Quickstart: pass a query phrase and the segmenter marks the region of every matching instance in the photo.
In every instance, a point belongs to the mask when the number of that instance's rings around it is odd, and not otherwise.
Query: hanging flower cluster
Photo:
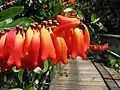
[[[108,43],[106,43],[102,45],[90,45],[90,49],[96,51],[105,51],[109,49],[109,47]]]
[[[90,40],[90,36],[87,27],[77,18],[72,18],[67,16],[59,15],[57,17],[58,22],[59,20],[60,25],[56,26],[53,29],[50,25],[49,27],[44,25],[32,24],[31,25],[28,29],[29,30],[23,30],[20,26],[16,26],[15,28],[8,30],[7,29],[5,33],[1,33],[0,44],[0,67],[4,69],[10,69],[14,66],[16,66],[17,69],[21,68],[24,69],[28,69],[32,70],[37,67],[40,67],[42,70],[44,67],[44,61],[49,59],[51,60],[53,65],[55,65],[60,62],[64,63],[62,64],[67,64],[68,62],[67,56],[70,55],[73,60],[78,56],[81,56],[83,59],[86,58],[86,52],[89,48]],[[80,23],[84,28],[83,30],[79,28]]]

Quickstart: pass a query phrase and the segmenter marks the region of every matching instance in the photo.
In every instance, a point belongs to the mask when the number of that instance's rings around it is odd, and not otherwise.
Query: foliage
[[[32,90],[39,89],[41,87],[44,80],[50,80],[48,81],[47,82],[47,83],[51,83],[49,82],[51,81],[53,76],[54,76],[55,71],[54,71],[56,67],[56,66],[53,67],[50,72],[51,72],[50,75],[52,74],[52,76],[47,75],[49,76],[46,78],[46,73],[47,73],[49,68],[51,65],[51,64],[47,59],[46,62],[44,64],[45,68],[42,70],[38,67],[33,70],[23,70],[21,69],[17,70],[15,69],[17,68],[13,67],[12,71],[8,71],[2,72],[0,74],[1,82],[2,86],[0,88],[2,88],[4,90]]]
[[[120,3],[120,1],[118,0],[86,0],[88,1],[84,0],[81,0],[81,4],[79,8],[80,8],[80,9],[84,14],[86,18],[86,22],[90,24],[96,31],[97,29],[97,32],[104,33],[120,34],[119,27],[120,29],[120,22],[119,24],[120,20],[120,15],[119,10],[120,6],[117,4]],[[93,14],[95,15],[96,14],[99,19],[97,20],[101,23],[96,24],[98,25],[92,23],[91,25],[91,22],[90,17],[93,17],[92,13]],[[99,25],[100,26],[102,25],[103,28],[101,28],[102,30],[99,29]],[[106,29],[107,27],[107,31]],[[104,26],[106,27],[103,27]],[[98,31],[99,30],[101,31]]]
[[[2,30],[5,28],[12,28],[19,24],[20,25],[24,28],[24,27],[28,27],[30,24],[30,23],[35,21],[41,23],[41,21],[49,19],[56,19],[56,16],[59,14],[65,13],[70,14],[71,11],[75,11],[75,15],[76,13],[78,17],[79,18],[88,26],[89,30],[91,33],[91,43],[101,44],[107,41],[101,41],[97,35],[97,33],[119,33],[120,19],[119,14],[114,7],[117,0],[77,0],[80,2],[75,2],[63,4],[64,3],[70,0],[16,0],[16,2],[11,5],[5,6],[0,12],[0,30]],[[51,65],[51,64],[50,60],[48,63],[47,60],[44,64],[45,68],[42,70],[38,67],[35,69],[30,71],[26,70],[21,70],[23,69],[18,70],[17,71],[15,67],[10,71],[1,72],[0,74],[1,86],[0,88],[4,90],[30,90],[34,90],[35,88],[39,90],[40,86],[42,86],[42,82],[44,81],[45,77],[45,76]],[[100,57],[108,60],[104,61],[103,62],[110,67],[117,68],[115,69],[120,69],[120,62],[118,62],[118,60],[114,58],[105,52],[101,52],[96,55],[96,51],[95,54],[95,58],[97,55],[97,59]],[[51,77],[49,78],[48,79],[49,82],[54,75],[50,73]],[[56,66],[54,66],[52,72],[55,72],[56,70]],[[4,4],[3,0],[0,0],[0,5]]]
[[[24,27],[28,27],[31,22],[34,22],[34,20],[30,18],[26,17],[21,18],[23,17],[19,18],[19,17],[22,12],[23,12],[24,8],[20,6],[15,6],[4,10],[0,12],[0,30],[3,30],[5,28],[12,28],[19,24],[20,25],[22,25]],[[17,16],[18,18],[16,18]]]
[[[25,1],[18,0],[16,4],[17,5],[23,5],[25,9],[24,10],[23,15],[27,17],[32,17],[35,21],[40,22],[43,20],[50,18],[55,18],[56,16],[57,15],[61,13],[62,11],[62,0],[23,0]]]
[[[23,13],[24,8],[19,6],[15,6],[17,7],[11,7],[8,9],[4,10],[0,12],[0,21],[7,19],[11,17],[13,17],[21,13],[22,11]]]

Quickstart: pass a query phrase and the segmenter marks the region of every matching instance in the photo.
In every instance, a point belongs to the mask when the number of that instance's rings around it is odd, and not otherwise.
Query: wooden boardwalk
[[[108,89],[102,78],[100,74],[93,64],[92,64],[90,60],[82,60],[78,57],[75,61],[70,60],[69,63],[70,64],[64,65],[66,66],[62,65],[62,71],[61,69],[62,73],[60,74],[58,73],[53,80],[50,86],[50,90],[108,90]]]

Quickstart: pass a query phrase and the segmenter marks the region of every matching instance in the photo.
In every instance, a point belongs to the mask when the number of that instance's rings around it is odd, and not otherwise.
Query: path
[[[53,80],[50,86],[50,90],[108,90],[108,89],[101,76],[97,69],[95,67],[90,60],[82,60],[79,58],[78,58],[74,61],[70,60],[69,62],[70,63],[64,66],[61,67],[63,67],[62,72],[64,74],[59,75],[61,74],[57,74],[55,78]]]

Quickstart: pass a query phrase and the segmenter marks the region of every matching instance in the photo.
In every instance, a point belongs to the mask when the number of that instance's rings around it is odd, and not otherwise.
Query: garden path
[[[72,61],[74,60],[69,60],[69,64],[65,65],[61,65],[61,69],[58,71],[61,73],[57,73],[57,74],[53,80],[50,86],[50,90],[109,90],[106,85],[103,79],[98,71],[95,67],[95,65],[90,61],[92,60],[81,60],[81,58],[77,57],[76,60]],[[118,89],[113,89],[116,90],[120,90]]]

